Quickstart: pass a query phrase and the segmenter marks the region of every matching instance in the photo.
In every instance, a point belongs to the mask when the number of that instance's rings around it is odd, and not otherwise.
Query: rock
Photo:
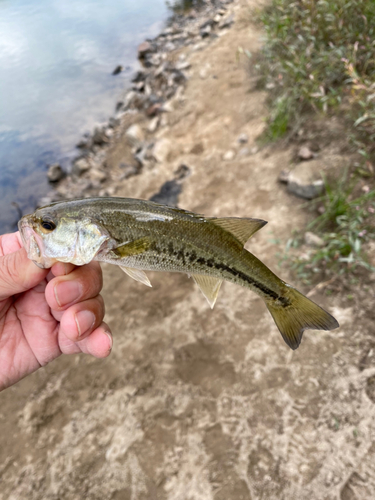
[[[154,145],[153,152],[152,151],[153,156],[157,162],[162,163],[166,161],[167,161],[169,155],[171,150],[171,143],[170,139],[162,138]]]
[[[111,135],[107,129],[101,128],[96,128],[93,135],[92,140],[94,144],[100,145],[100,146],[108,143]]]
[[[178,62],[175,67],[177,69],[175,70],[181,71],[186,70],[190,68],[191,68],[191,64],[187,61],[181,61],[183,62]]]
[[[91,166],[87,158],[79,158],[73,163],[72,170],[72,175],[78,177],[83,173],[87,171],[91,168]]]
[[[47,175],[49,182],[53,183],[58,182],[65,176],[65,174],[60,164],[56,163],[57,164],[50,165],[47,172]]]
[[[148,117],[153,117],[157,115],[162,112],[162,110],[163,106],[161,102],[159,102],[151,105],[146,109],[146,113]]]
[[[151,133],[153,133],[157,130],[159,123],[159,116],[155,116],[149,123],[148,127],[148,131]]]
[[[222,16],[219,14],[217,14],[213,19],[213,20],[216,24],[220,22],[222,20]]]
[[[144,140],[144,134],[141,128],[138,124],[134,124],[128,128],[125,134],[127,141],[130,146],[138,147]]]
[[[138,166],[129,164],[122,163],[118,166],[121,168],[122,172],[120,179],[126,179],[139,173],[139,168]]]
[[[177,180],[181,180],[187,177],[191,174],[191,170],[190,167],[184,164],[181,164],[174,172],[176,181]]]
[[[210,36],[212,29],[211,25],[208,25],[204,27],[206,28],[201,29],[200,32],[200,36],[203,38]]]
[[[234,21],[234,15],[231,15],[221,21],[219,24],[219,29],[229,28]]]
[[[200,70],[199,75],[201,79],[206,79],[208,75],[208,72],[206,68],[204,68]]]
[[[315,156],[313,152],[306,146],[302,146],[304,147],[301,147],[298,153],[298,158],[303,161],[307,161],[314,158]]]
[[[257,154],[259,150],[258,146],[255,146],[251,148],[250,152],[252,155]]]
[[[96,168],[90,170],[90,179],[94,182],[102,183],[103,182],[106,180],[108,176],[106,172],[105,172],[100,169]]]
[[[138,46],[138,58],[143,59],[144,59],[146,55],[154,51],[152,46],[149,42],[145,41]]]
[[[143,70],[138,70],[131,80],[133,83],[137,83],[145,80],[147,75],[147,72]]]
[[[120,73],[124,70],[124,67],[120,65],[119,65],[113,70],[112,75],[116,75]]]
[[[279,175],[278,180],[281,183],[283,183],[287,184],[289,179],[290,171],[285,169],[281,171]]]
[[[174,106],[172,101],[167,101],[169,102],[165,102],[162,107],[162,111],[165,112],[170,113],[174,111]]]
[[[324,184],[321,175],[321,168],[319,163],[313,165],[313,162],[302,162],[295,167],[290,173],[288,180],[288,191],[297,196],[307,199],[312,199],[321,195],[324,191]]]
[[[248,147],[244,147],[240,149],[238,153],[238,156],[243,157],[249,156],[250,154],[250,149]]]
[[[226,161],[232,161],[235,157],[235,152],[232,150],[228,150],[223,156],[223,160]]]
[[[322,238],[315,234],[311,232],[306,232],[304,236],[305,243],[309,246],[317,248],[323,247],[325,244],[324,240]]]
[[[133,84],[133,88],[137,91],[141,91],[143,90],[145,86],[145,82],[143,81],[136,83]]]
[[[238,138],[238,142],[241,144],[244,144],[248,142],[248,135],[246,133],[242,133]]]

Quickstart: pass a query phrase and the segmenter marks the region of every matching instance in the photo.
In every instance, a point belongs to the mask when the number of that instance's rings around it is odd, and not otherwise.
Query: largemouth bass
[[[264,300],[285,342],[293,349],[299,347],[304,329],[332,330],[339,326],[335,318],[295,289],[280,279],[256,257],[245,249],[244,245],[251,236],[267,223],[263,220],[247,218],[210,218],[180,209],[168,207],[148,201],[125,198],[92,198],[59,202],[37,209],[34,214],[23,216],[19,223],[21,237],[29,258],[42,268],[49,268],[57,261],[83,265],[95,260],[117,265],[132,278],[151,287],[144,270],[182,272],[192,276],[213,309],[223,280],[251,289]]]

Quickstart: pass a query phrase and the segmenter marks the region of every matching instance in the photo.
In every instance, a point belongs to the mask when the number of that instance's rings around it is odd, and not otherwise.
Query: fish
[[[115,197],[100,197],[61,201],[39,208],[32,214],[23,216],[18,224],[23,244],[29,258],[42,268],[50,268],[56,262],[67,262],[80,266],[95,260],[117,265],[133,279],[151,287],[146,271],[182,272],[193,278],[212,308],[215,304],[221,285],[224,280],[250,289],[263,299],[287,345],[295,351],[300,344],[305,329],[332,330],[339,327],[337,320],[318,305],[278,277],[254,255],[244,248],[245,243],[268,222],[260,219],[228,217],[221,218],[207,217],[183,209],[171,207],[145,200]]]

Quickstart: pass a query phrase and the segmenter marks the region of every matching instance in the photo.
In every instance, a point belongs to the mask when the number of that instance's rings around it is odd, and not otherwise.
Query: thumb
[[[15,294],[21,293],[34,287],[38,284],[45,278],[49,271],[48,269],[39,269],[32,261],[28,259],[25,249],[22,248],[17,251],[0,257],[0,300],[3,300]]]

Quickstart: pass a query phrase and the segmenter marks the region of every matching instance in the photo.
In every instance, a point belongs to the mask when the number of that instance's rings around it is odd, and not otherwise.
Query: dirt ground
[[[225,282],[212,312],[197,287],[185,275],[149,273],[153,289],[133,281],[113,266],[104,266],[106,318],[115,335],[112,355],[104,361],[82,356],[64,357],[0,394],[0,500],[73,500],[86,498],[96,500],[368,500],[375,498],[375,356],[373,292],[358,284],[354,300],[340,293],[327,296],[317,290],[310,297],[337,317],[341,329],[330,332],[306,331],[300,348],[293,352],[285,345],[262,300],[247,290]],[[192,65],[186,90],[180,99],[176,99],[165,124],[155,134],[169,148],[166,161],[117,185],[116,195],[150,199],[182,164],[189,166],[191,175],[184,179],[178,206],[211,216],[252,216],[270,221],[246,246],[286,281],[292,279],[286,262],[279,267],[279,255],[294,228],[302,231],[308,217],[299,199],[293,197],[276,181],[281,170],[291,165],[294,149],[258,148],[255,141],[265,126],[265,92],[258,91],[246,57],[238,52],[240,46],[255,54],[261,43],[261,34],[254,25],[249,25],[250,7],[260,6],[260,2],[239,0],[230,5],[235,14],[234,26],[202,50],[183,49]],[[108,164],[119,162],[124,153],[121,139],[109,150]],[[239,135],[248,135],[248,154],[240,153]],[[222,160],[228,149],[235,153],[234,160]]]

